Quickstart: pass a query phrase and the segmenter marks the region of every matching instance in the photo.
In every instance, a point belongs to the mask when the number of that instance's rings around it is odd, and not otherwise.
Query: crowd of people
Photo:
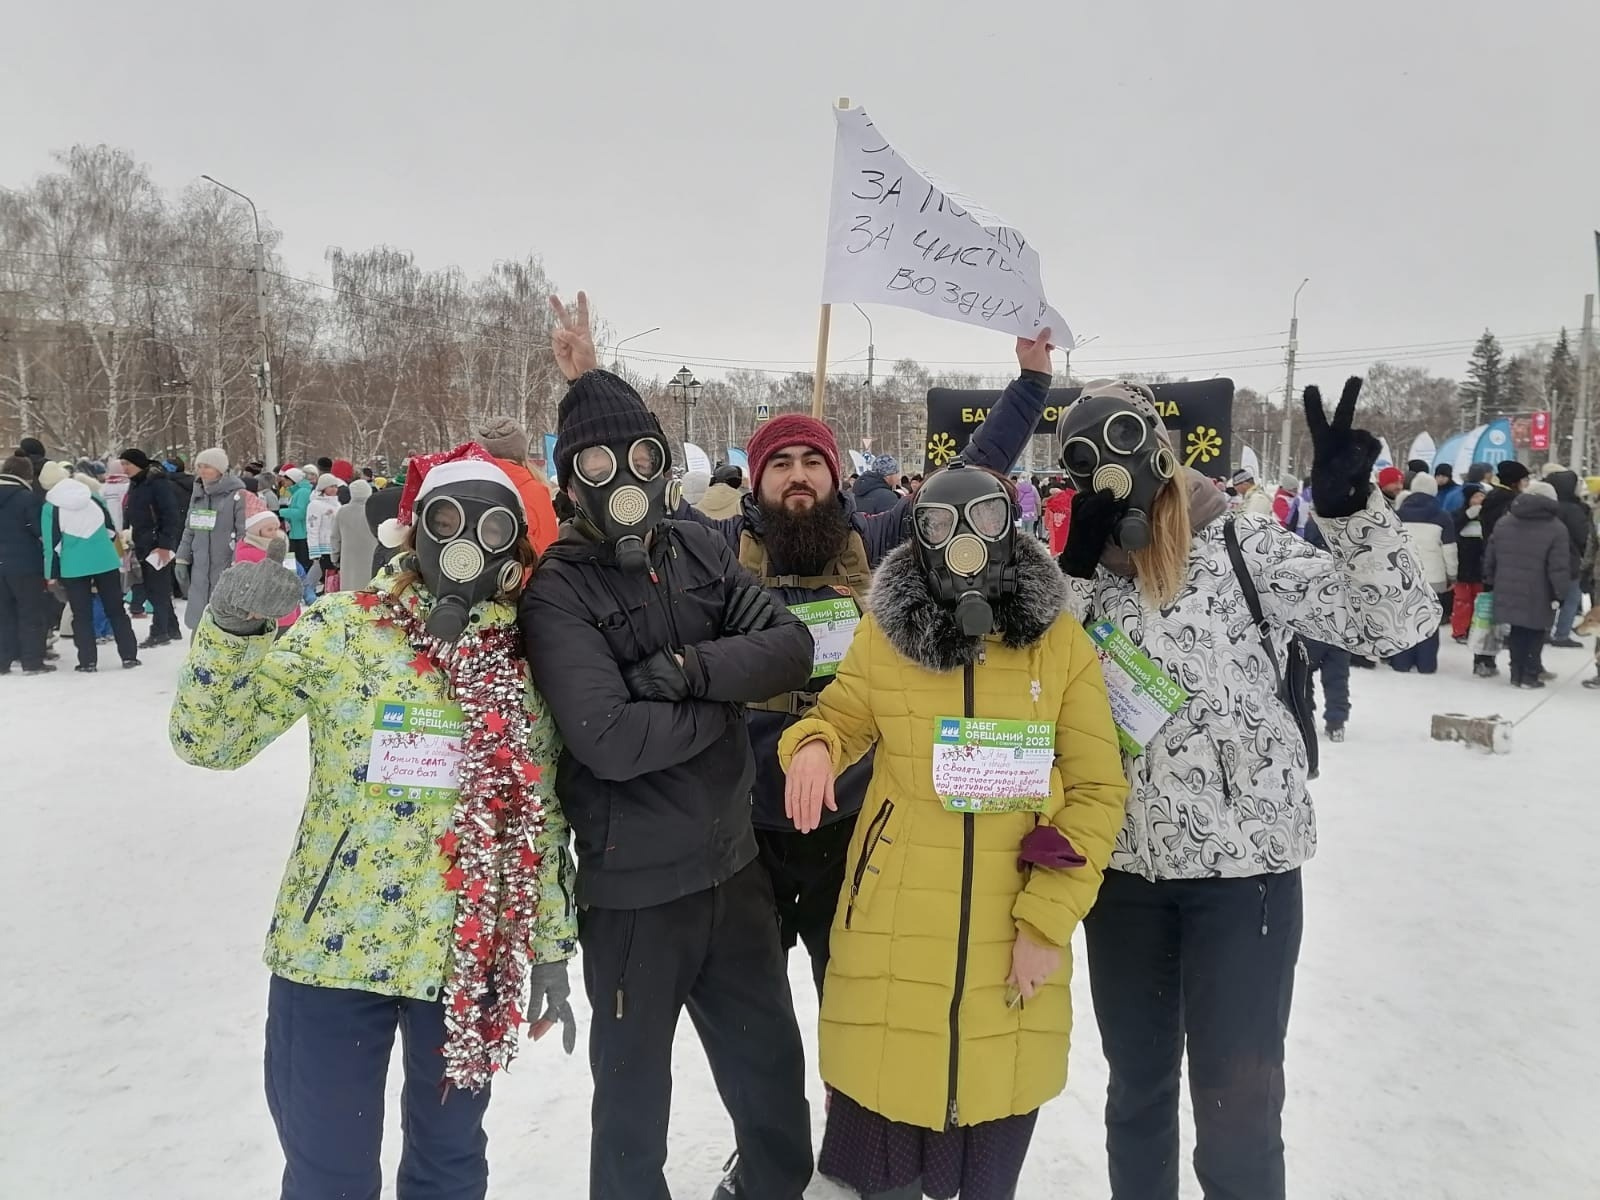
[[[599,368],[583,296],[573,311],[557,302],[554,352],[567,386],[549,485],[515,422],[493,420],[466,445],[412,457],[392,480],[338,458],[270,469],[208,449],[186,464],[130,449],[107,462],[56,463],[30,438],[0,472],[0,666],[48,672],[59,592],[84,671],[108,636],[124,662],[190,634],[169,725],[180,758],[214,770],[241,767],[304,716],[312,730],[309,793],[267,936],[266,1092],[284,1157],[284,1198],[378,1195],[384,1085],[396,1032],[403,1038],[402,1197],[484,1197],[489,1173],[483,1114],[527,1027],[576,1047],[567,965],[581,947],[592,1079],[591,1197],[664,1197],[673,1041],[687,1009],[735,1133],[719,1200],[798,1200],[816,1170],[875,1200],[1013,1198],[1041,1107],[1067,1084],[1073,931],[1085,927],[1092,1006],[1111,1075],[1105,1112],[1112,1196],[1175,1200],[1179,1190],[1179,1087],[1186,1055],[1196,1131],[1194,1170],[1208,1198],[1284,1196],[1284,1045],[1302,929],[1301,867],[1317,849],[1309,673],[1323,677],[1325,734],[1342,736],[1352,660],[1434,671],[1441,623],[1470,638],[1487,675],[1503,631],[1515,685],[1541,687],[1540,647],[1569,645],[1594,562],[1594,522],[1571,473],[1502,463],[1457,487],[1447,470],[1374,471],[1380,445],[1353,423],[1361,381],[1351,379],[1332,418],[1308,388],[1312,470],[1267,494],[1247,471],[1219,483],[1182,467],[1148,388],[1094,383],[1059,418],[1060,474],[1040,479],[1011,470],[1043,414],[1052,377],[1050,334],[1017,342],[1018,375],[954,462],[922,477],[881,455],[850,477],[826,422],[786,413],[759,425],[739,466],[677,478],[661,423],[628,382]],[[819,1052],[827,1115],[820,1153],[812,1146],[807,1068],[784,961],[802,951],[820,1001]],[[1121,496],[1094,488],[1108,466],[1131,483]]]

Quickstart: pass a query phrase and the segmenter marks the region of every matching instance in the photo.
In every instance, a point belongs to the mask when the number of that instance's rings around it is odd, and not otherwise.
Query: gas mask
[[[572,477],[579,513],[601,540],[613,546],[618,564],[625,572],[643,573],[649,570],[648,536],[678,504],[679,484],[666,476],[670,460],[664,441],[653,435],[626,444],[589,446],[579,451],[574,458]]]
[[[1151,511],[1158,493],[1177,473],[1177,462],[1158,419],[1153,416],[1153,396],[1138,385],[1112,384],[1094,387],[1064,411],[1058,424],[1062,464],[1076,491],[1105,492],[1128,504],[1113,533],[1113,541],[1126,552],[1142,550],[1151,543]],[[1149,413],[1137,400],[1150,405]]]
[[[444,642],[454,642],[465,632],[473,606],[515,589],[521,581],[524,566],[515,552],[519,540],[526,536],[527,527],[518,495],[499,483],[486,480],[460,480],[426,492],[417,503],[414,550],[419,573],[435,600],[425,625],[428,634]]]
[[[917,494],[910,513],[916,551],[936,602],[953,609],[964,634],[975,637],[989,634],[995,626],[993,603],[1016,590],[1016,570],[1014,562],[1015,510],[1005,486],[996,477],[958,461],[929,477]]]

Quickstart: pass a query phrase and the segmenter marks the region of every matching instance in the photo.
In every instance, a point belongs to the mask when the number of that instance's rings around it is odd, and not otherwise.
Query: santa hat
[[[441,486],[471,480],[496,483],[507,489],[516,500],[518,510],[522,511],[522,501],[515,484],[479,444],[468,442],[441,454],[414,457],[410,460],[397,518],[386,519],[378,528],[378,540],[386,547],[393,549],[403,545],[413,521],[416,504],[431,491]]]
[[[335,459],[330,468],[330,473],[346,484],[352,482],[356,474],[355,468],[349,460],[341,459]]]

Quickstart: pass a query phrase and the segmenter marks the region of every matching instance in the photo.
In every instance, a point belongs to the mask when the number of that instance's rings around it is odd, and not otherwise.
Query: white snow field
[[[1291,1196],[1332,1200],[1490,1200],[1600,1197],[1593,1148],[1600,1117],[1600,936],[1600,799],[1595,788],[1600,696],[1577,685],[1593,668],[1587,651],[1547,651],[1562,679],[1541,693],[1470,679],[1466,651],[1447,643],[1436,678],[1356,671],[1350,741],[1325,748],[1324,778],[1316,785],[1322,848],[1306,872],[1306,930],[1291,1028],[1286,1132]],[[258,954],[305,790],[307,749],[302,726],[237,774],[213,774],[179,764],[166,743],[167,710],[182,649],[150,651],[142,671],[0,679],[0,755],[7,834],[0,849],[5,912],[0,1051],[6,1078],[0,1133],[0,1196],[21,1200],[252,1200],[277,1196],[278,1150],[261,1091],[261,1050],[267,977]],[[580,1034],[578,1055],[564,1058],[554,1036],[526,1048],[489,1112],[492,1197],[579,1200],[586,1195],[589,1083]],[[1101,1110],[1105,1082],[1080,947],[1070,1086],[1043,1113],[1019,1193],[1026,1199],[1107,1194]],[[679,1036],[668,1177],[679,1200],[708,1198],[730,1147],[730,1130],[688,1021]],[[1505,758],[1428,740],[1429,715],[1440,710],[1525,717]],[[815,1003],[799,957],[790,970],[813,1063]],[[390,1103],[389,1180],[400,1138],[397,1107]],[[818,1178],[808,1197],[844,1197],[844,1190]],[[817,1138],[822,1132],[821,1085],[810,1088]]]

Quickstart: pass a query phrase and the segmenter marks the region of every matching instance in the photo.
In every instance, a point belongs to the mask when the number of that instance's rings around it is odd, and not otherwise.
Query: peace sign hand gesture
[[[1373,489],[1372,469],[1381,451],[1380,441],[1366,430],[1352,428],[1356,404],[1362,384],[1361,377],[1350,377],[1345,384],[1331,425],[1327,417],[1320,391],[1315,385],[1304,390],[1304,404],[1309,432],[1313,443],[1312,492],[1317,515],[1329,519],[1349,517],[1364,509]]]
[[[598,357],[592,339],[588,299],[585,292],[581,291],[577,294],[575,310],[569,310],[557,295],[550,296],[550,305],[558,323],[550,336],[558,368],[569,381],[576,380],[586,372],[599,366]]]

